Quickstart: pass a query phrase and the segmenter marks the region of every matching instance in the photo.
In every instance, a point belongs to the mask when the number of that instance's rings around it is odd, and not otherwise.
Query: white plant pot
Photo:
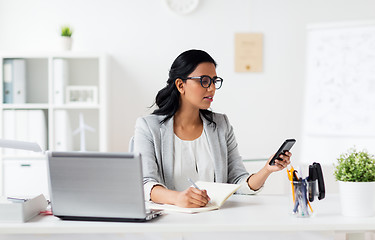
[[[342,213],[344,216],[357,217],[369,217],[374,215],[375,211],[375,182],[347,182],[339,181],[339,185],[341,206]]]
[[[72,48],[72,38],[70,37],[61,36],[61,44],[62,50],[66,51],[70,51]]]

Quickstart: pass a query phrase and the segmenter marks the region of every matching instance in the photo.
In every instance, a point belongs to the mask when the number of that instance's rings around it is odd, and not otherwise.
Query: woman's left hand
[[[285,155],[281,154],[280,157],[284,160],[275,160],[275,165],[269,165],[269,163],[273,156],[270,157],[267,162],[265,166],[259,171],[255,174],[251,175],[249,179],[248,180],[248,184],[250,188],[250,189],[257,190],[261,188],[264,184],[269,175],[273,172],[279,171],[283,169],[289,165],[290,163],[290,157],[293,155],[289,152],[286,152]]]
[[[266,165],[267,170],[271,171],[269,172],[274,172],[279,171],[285,168],[291,163],[290,159],[292,155],[292,153],[288,151],[284,153],[286,154],[285,155],[283,154],[280,155],[280,158],[284,159],[282,160],[283,161],[275,159],[275,165],[269,165],[269,163],[273,156],[270,157],[267,162]]]

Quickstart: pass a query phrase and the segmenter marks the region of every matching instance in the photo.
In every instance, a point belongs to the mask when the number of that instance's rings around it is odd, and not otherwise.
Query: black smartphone
[[[286,139],[281,146],[275,154],[269,163],[269,165],[275,165],[275,160],[283,160],[280,157],[280,155],[285,153],[286,152],[290,150],[296,141],[295,139]]]

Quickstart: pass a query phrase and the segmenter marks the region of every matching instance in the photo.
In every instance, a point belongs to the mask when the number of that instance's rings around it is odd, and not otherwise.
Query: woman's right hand
[[[200,190],[196,188],[192,187],[189,188],[179,193],[178,194],[176,200],[175,205],[182,207],[189,208],[194,208],[203,207],[207,205],[207,204],[210,200],[209,196],[207,194],[206,190]]]

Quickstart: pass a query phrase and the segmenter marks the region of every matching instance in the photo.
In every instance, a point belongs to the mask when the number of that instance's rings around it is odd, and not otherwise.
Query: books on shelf
[[[199,181],[195,183],[199,188],[203,190],[203,189],[207,191],[207,193],[211,200],[205,207],[195,208],[185,208],[167,204],[159,204],[151,202],[146,202],[146,207],[150,209],[154,209],[174,212],[193,213],[203,212],[208,211],[219,209],[226,201],[230,196],[240,188],[241,184],[231,184],[223,183],[207,182]]]
[[[69,74],[69,68],[68,61],[65,59],[60,59],[58,58],[53,60],[53,94],[54,104],[61,105],[65,103],[65,87],[68,82]]]
[[[31,142],[36,142],[45,150],[47,146],[47,121],[45,113],[43,110],[3,110],[3,139],[26,141]],[[5,148],[3,150],[4,155],[11,156],[22,156],[39,155],[41,154],[32,152]]]
[[[4,97],[3,103],[10,103],[21,104],[26,102],[26,61],[23,59],[5,59],[3,66],[4,71],[3,76],[4,77],[3,84],[3,93]]]

